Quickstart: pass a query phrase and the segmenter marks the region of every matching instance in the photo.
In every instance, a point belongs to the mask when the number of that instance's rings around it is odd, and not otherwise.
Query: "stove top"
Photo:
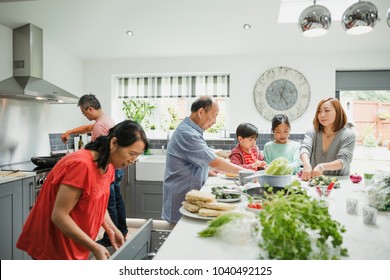
[[[36,166],[35,164],[30,161],[25,161],[27,162],[23,162],[12,164],[1,166],[0,169],[3,171],[13,171],[32,172],[44,172],[49,171],[53,168],[44,168]]]

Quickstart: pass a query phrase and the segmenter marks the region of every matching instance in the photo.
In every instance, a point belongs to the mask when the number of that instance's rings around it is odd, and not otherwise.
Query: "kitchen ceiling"
[[[132,58],[143,57],[200,56],[233,55],[318,53],[347,51],[354,52],[390,52],[390,29],[385,20],[390,4],[389,0],[370,0],[378,7],[381,20],[371,33],[358,36],[347,35],[338,21],[333,21],[328,34],[318,38],[307,38],[303,36],[295,23],[278,23],[280,4],[281,0],[48,0],[26,1],[0,1],[0,24],[12,29],[31,22],[44,30],[44,42],[83,60]],[[243,24],[250,24],[252,28],[244,29]],[[128,30],[134,32],[133,36],[125,35]],[[313,5],[313,1],[307,0],[307,6]],[[326,0],[316,2],[326,6]]]

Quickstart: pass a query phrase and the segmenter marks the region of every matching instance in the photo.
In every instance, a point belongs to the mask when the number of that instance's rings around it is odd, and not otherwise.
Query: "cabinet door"
[[[162,182],[137,181],[136,181],[135,185],[136,209],[135,208],[137,218],[146,218],[161,219],[162,205],[162,192],[163,188],[162,186]]]
[[[22,259],[22,251],[18,250],[15,246],[20,233],[22,228],[23,219],[22,208],[22,180],[12,182],[3,184],[0,185],[0,255],[0,259],[5,260],[18,259]]]
[[[35,195],[34,182],[35,178],[34,177],[30,177],[30,178],[23,179],[23,191],[22,189],[23,197],[22,211],[23,213],[23,225],[24,225],[32,207],[34,202],[33,200]],[[22,259],[27,260],[25,259],[30,260],[32,259],[26,252],[22,251]],[[18,251],[20,249],[14,248]],[[20,231],[18,235],[21,233]]]

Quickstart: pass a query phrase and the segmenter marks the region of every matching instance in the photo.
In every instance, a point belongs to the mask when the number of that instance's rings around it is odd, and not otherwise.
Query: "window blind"
[[[190,97],[196,97],[204,95],[215,97],[229,97],[229,75],[200,75],[195,76],[171,76],[161,77],[157,76],[153,77],[117,77],[117,98],[167,98]]]

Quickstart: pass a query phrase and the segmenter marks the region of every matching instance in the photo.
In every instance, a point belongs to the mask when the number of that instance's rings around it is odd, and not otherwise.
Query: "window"
[[[211,96],[220,105],[220,112],[216,124],[210,128],[210,132],[216,132],[228,125],[227,113],[229,100],[229,75],[211,75],[192,75],[150,76],[119,76],[114,79],[114,91],[113,117],[116,122],[120,122],[126,118],[125,114],[122,109],[123,103],[130,99],[134,99],[142,102],[146,102],[157,107],[152,111],[152,115],[141,123],[148,133],[152,130],[166,132],[171,129],[175,129],[179,122],[189,115],[191,105],[195,99],[203,95]]]

